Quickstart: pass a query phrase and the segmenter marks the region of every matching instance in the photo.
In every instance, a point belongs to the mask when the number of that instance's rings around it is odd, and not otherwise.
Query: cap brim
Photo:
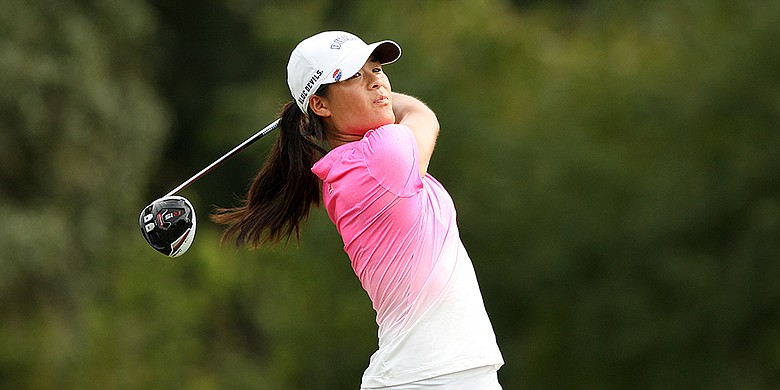
[[[368,46],[374,46],[374,49],[371,54],[373,56],[383,65],[386,65],[394,62],[400,58],[401,54],[401,48],[396,42],[389,40],[379,42]]]
[[[327,73],[325,78],[320,85],[333,83],[350,78],[360,70],[369,58],[373,57],[383,65],[389,64],[395,62],[401,55],[401,49],[399,45],[393,41],[386,40],[367,45],[354,51]]]

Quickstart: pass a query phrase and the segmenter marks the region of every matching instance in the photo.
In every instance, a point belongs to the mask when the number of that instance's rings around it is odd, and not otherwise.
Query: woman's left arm
[[[435,145],[439,130],[439,123],[435,114],[429,107],[419,100],[410,96],[394,92],[392,97],[393,101],[393,109],[396,119],[396,123],[405,125],[411,129],[416,139],[419,152],[420,166],[420,177],[425,176]]]

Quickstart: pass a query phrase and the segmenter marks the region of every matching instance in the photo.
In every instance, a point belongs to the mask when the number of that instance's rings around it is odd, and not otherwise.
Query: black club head
[[[177,257],[185,253],[189,248],[194,238],[196,229],[196,219],[194,207],[186,198],[179,196],[168,196],[156,200],[143,209],[139,218],[139,222],[142,234],[151,247],[169,257]]]

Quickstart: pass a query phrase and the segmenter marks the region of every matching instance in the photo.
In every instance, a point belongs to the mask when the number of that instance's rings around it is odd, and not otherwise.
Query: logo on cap
[[[312,89],[314,85],[319,79],[323,72],[322,70],[317,70],[314,74],[309,80],[304,87],[299,96],[297,100],[299,104],[304,104],[305,101],[308,94]]]
[[[356,40],[358,39],[356,36],[352,35],[343,35],[341,36],[340,36],[334,40],[330,47],[332,49],[337,50],[341,49],[342,44],[352,40]]]
[[[333,72],[332,77],[336,82],[340,81],[340,80],[342,76],[342,72],[340,68],[338,68]]]

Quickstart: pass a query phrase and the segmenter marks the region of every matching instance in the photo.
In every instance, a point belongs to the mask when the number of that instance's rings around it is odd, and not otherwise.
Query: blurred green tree
[[[5,1],[0,11],[0,155],[0,213],[5,221],[0,226],[1,267],[0,276],[0,319],[0,388],[45,388],[83,384],[86,379],[71,381],[65,379],[90,351],[91,334],[89,320],[94,302],[111,287],[107,283],[116,264],[116,242],[134,231],[127,227],[147,183],[146,175],[160,151],[170,118],[150,79],[156,23],[152,10],[144,2],[14,1]]]

